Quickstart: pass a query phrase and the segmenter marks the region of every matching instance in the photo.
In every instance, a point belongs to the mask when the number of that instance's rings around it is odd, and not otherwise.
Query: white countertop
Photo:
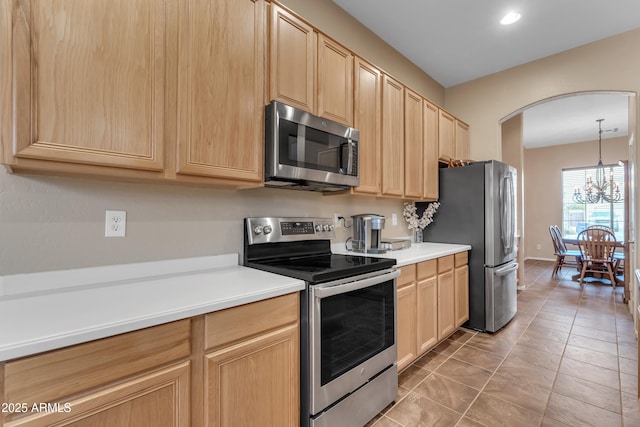
[[[120,265],[7,276],[0,276],[0,362],[11,359],[119,334],[302,290],[305,285],[303,281],[237,265],[238,254]]]
[[[358,253],[347,250],[344,243],[335,243],[331,245],[332,252],[338,254],[353,254],[376,257],[391,258],[396,259],[398,267],[416,263],[449,255],[469,250],[471,250],[471,245],[423,242],[425,243],[412,243],[410,248],[391,251],[381,254],[369,253],[371,254]]]

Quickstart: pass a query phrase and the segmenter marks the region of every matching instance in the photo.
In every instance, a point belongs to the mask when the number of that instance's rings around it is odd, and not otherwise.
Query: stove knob
[[[322,226],[318,224],[316,225],[315,226],[315,231],[317,232],[321,232],[322,230]]]
[[[334,231],[334,226],[333,224],[329,224],[328,227],[328,231]]]
[[[262,233],[262,227],[260,226],[255,226],[253,230],[254,232],[254,234],[259,235]]]
[[[326,223],[324,226],[323,224],[323,231],[329,231],[329,227]]]
[[[268,234],[270,234],[272,231],[272,227],[269,225],[265,225],[262,230],[265,235]]]

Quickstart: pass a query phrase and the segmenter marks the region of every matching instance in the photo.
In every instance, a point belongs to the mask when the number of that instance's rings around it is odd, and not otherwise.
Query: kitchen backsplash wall
[[[348,216],[359,213],[378,213],[388,217],[384,237],[408,236],[409,232],[402,217],[402,201],[396,200],[341,196],[326,196],[311,192],[263,188],[237,191],[219,190],[202,187],[111,182],[73,178],[47,177],[28,175],[9,175],[3,169],[0,173],[0,275],[84,267],[91,266],[232,253],[242,253],[242,219],[247,216],[320,216],[333,217],[334,212]],[[105,210],[127,210],[127,235],[123,238],[104,238]],[[339,228],[335,242],[344,242],[350,235],[350,230]],[[398,226],[391,226],[391,213],[398,214]]]

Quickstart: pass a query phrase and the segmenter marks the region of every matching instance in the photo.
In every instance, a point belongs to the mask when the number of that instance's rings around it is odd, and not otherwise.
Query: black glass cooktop
[[[355,255],[323,254],[319,255],[273,259],[259,261],[255,260],[246,264],[247,266],[303,280],[312,284],[341,279],[386,269],[393,267],[396,263],[395,259],[368,257]]]

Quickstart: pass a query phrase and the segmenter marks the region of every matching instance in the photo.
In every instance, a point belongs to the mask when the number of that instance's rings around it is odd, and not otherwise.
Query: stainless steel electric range
[[[332,254],[329,241],[336,236],[331,218],[245,218],[244,247],[244,266],[251,267],[303,280],[308,284],[301,294],[301,358],[300,362],[301,390],[301,426],[362,426],[397,398],[396,295],[396,279],[400,272],[392,267],[396,264],[394,259]]]

